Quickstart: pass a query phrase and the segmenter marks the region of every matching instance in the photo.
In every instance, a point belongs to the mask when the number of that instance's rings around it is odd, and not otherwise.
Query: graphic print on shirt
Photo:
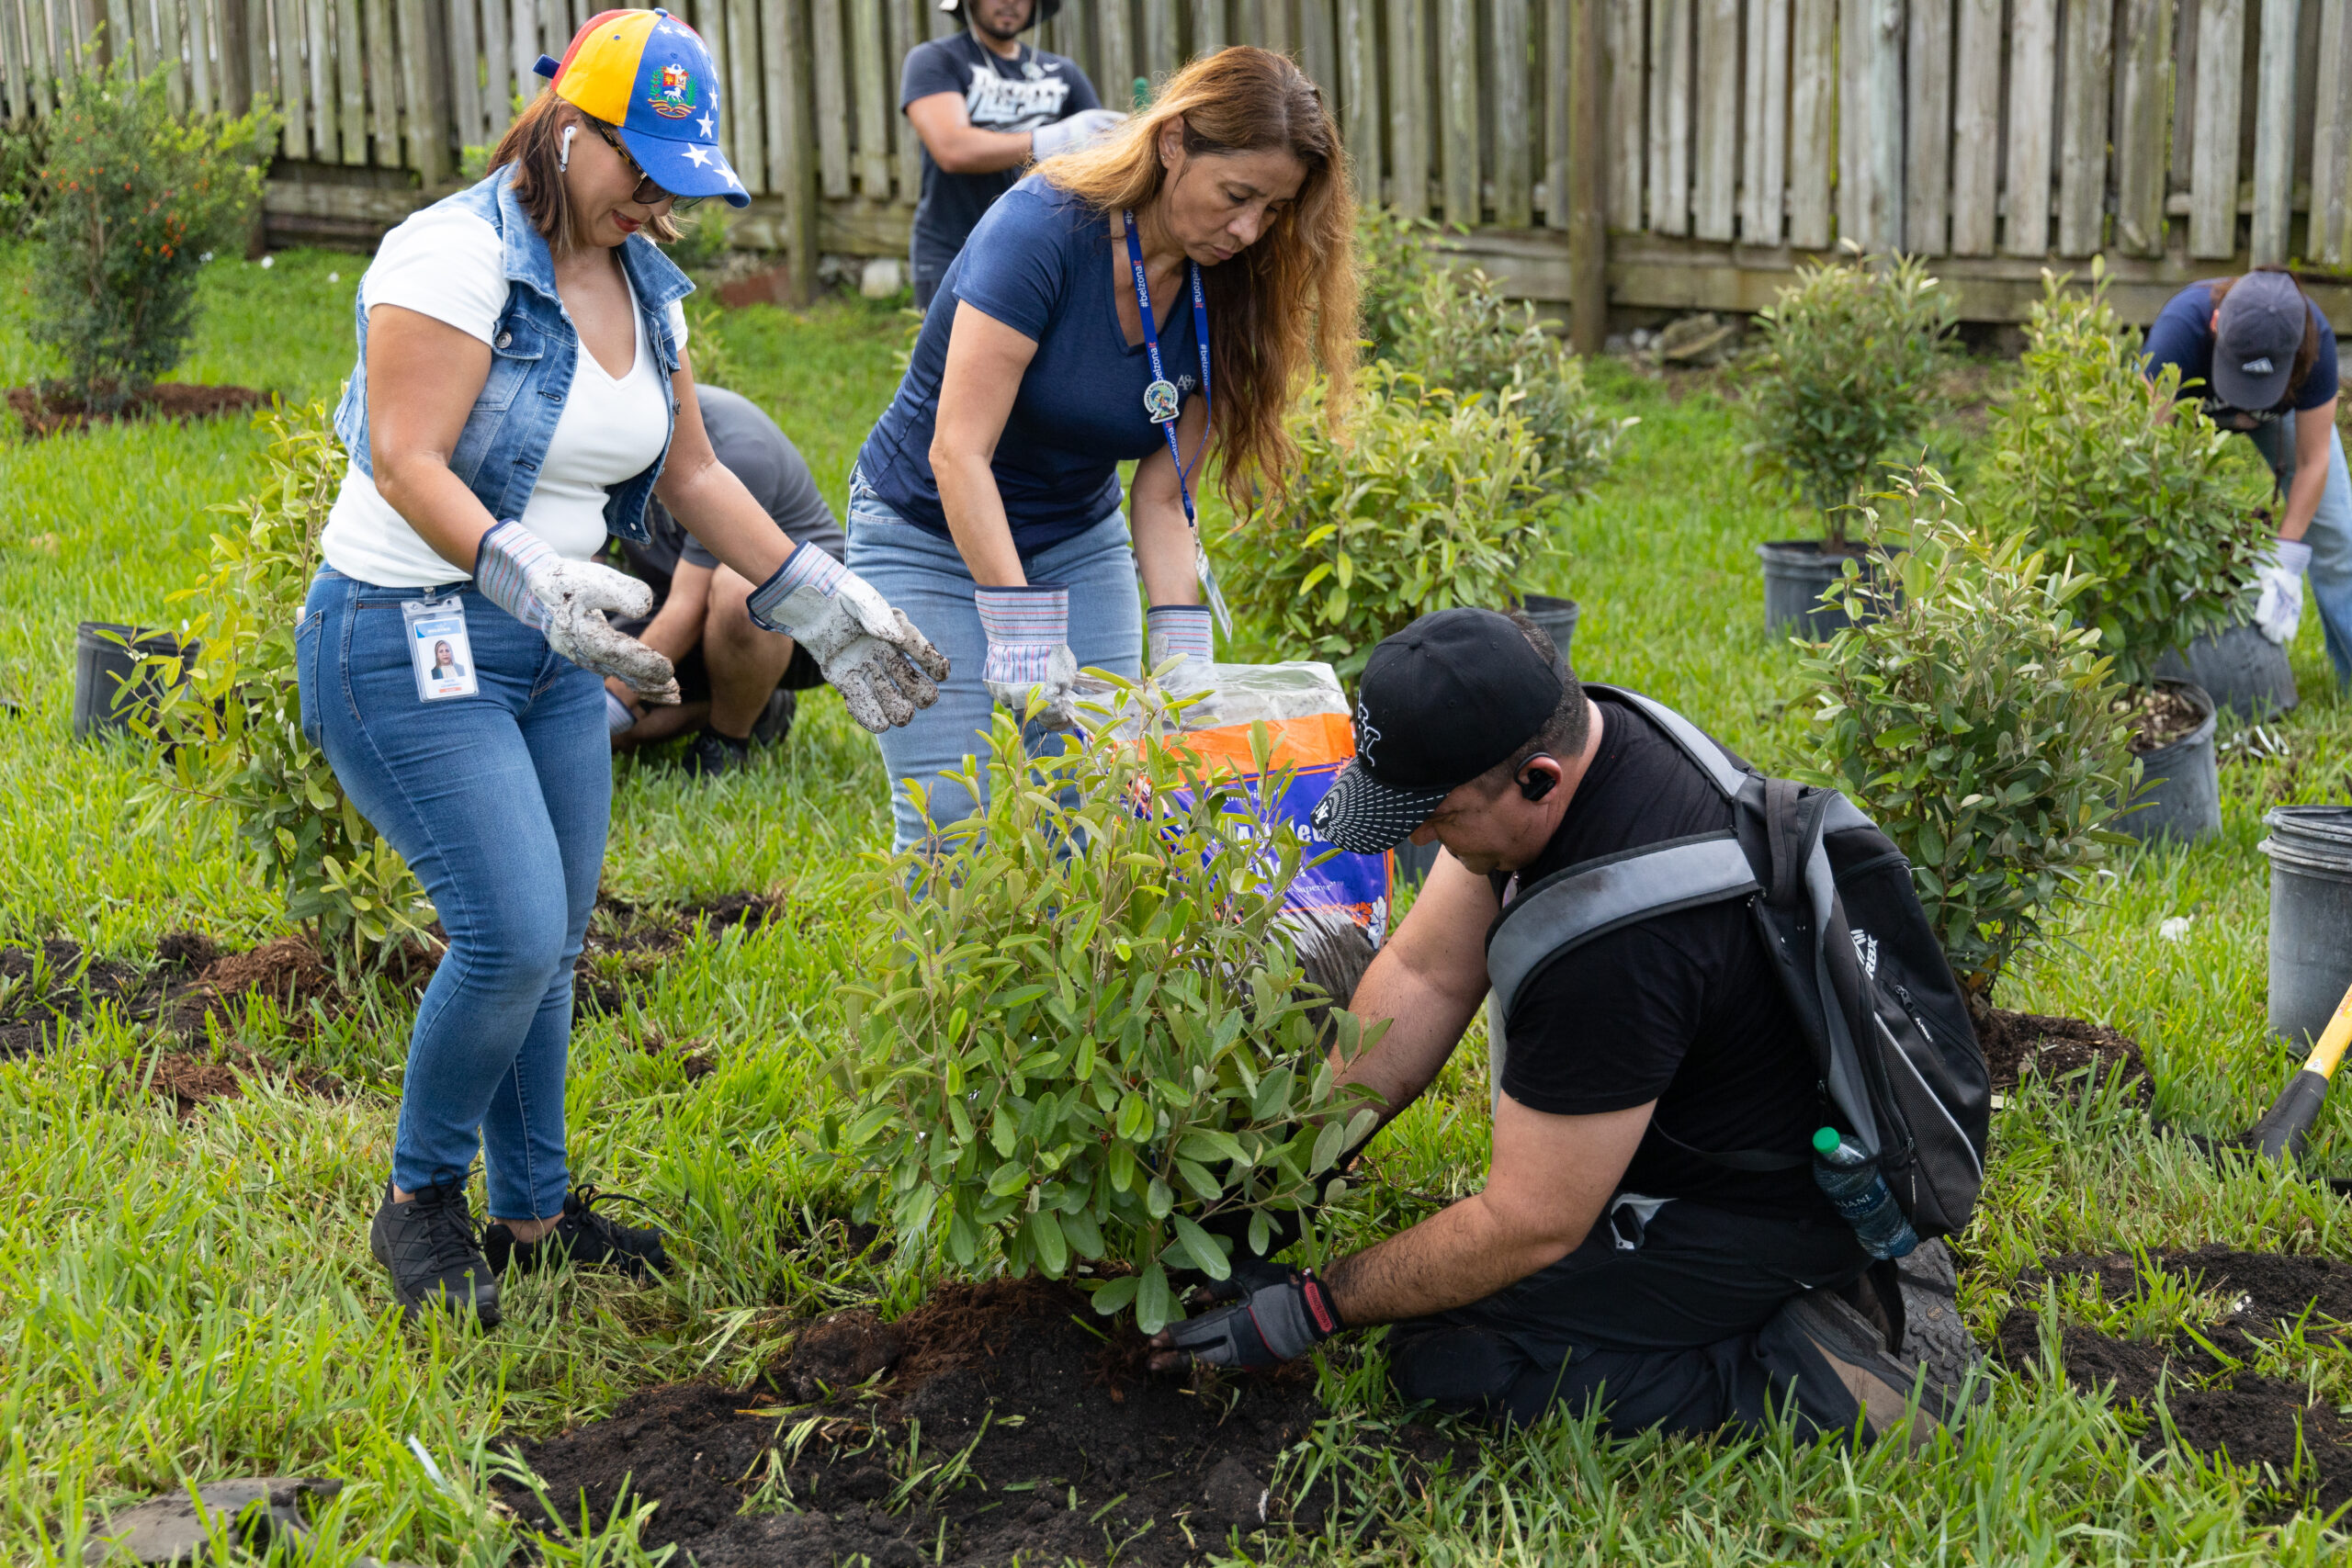
[[[1025,62],[1023,78],[1005,77],[984,64],[975,65],[965,97],[968,119],[975,128],[999,131],[1028,130],[1060,118],[1071,85],[1060,73],[1060,65]]]

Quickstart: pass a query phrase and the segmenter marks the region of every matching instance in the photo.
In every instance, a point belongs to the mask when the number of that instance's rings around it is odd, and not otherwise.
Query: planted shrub
[[[2177,403],[2178,367],[2166,367],[2152,386],[2142,371],[2141,333],[2120,320],[2109,300],[2103,263],[2095,263],[2089,291],[2069,291],[2067,276],[2044,274],[2044,298],[2033,308],[2019,382],[1994,412],[1993,500],[2052,558],[2070,558],[2098,581],[2082,596],[2078,614],[2101,632],[2101,646],[2128,686],[2145,686],[2160,656],[2238,618],[2269,530],[2256,512],[2271,491],[2270,476],[2231,449],[2228,438],[2192,400]]]
[[[153,799],[168,811],[192,795],[228,804],[265,879],[283,888],[288,919],[310,927],[324,950],[372,964],[425,929],[433,914],[406,863],[351,805],[322,754],[301,729],[295,642],[300,608],[319,563],[318,539],[348,465],[323,403],[266,416],[274,436],[264,486],[245,501],[218,509],[237,517],[240,525],[212,537],[209,571],[196,585],[173,596],[192,608],[186,636],[203,638],[202,654],[186,682],[171,690],[151,719],[133,720],[169,747],[171,779]]]
[[[1308,389],[1292,420],[1302,459],[1287,496],[1230,523],[1217,543],[1223,558],[1250,562],[1248,571],[1233,571],[1227,592],[1236,612],[1266,630],[1286,657],[1328,659],[1344,677],[1359,672],[1374,644],[1423,614],[1458,605],[1494,606],[1513,601],[1543,561],[1560,549],[1537,444],[1516,411],[1520,394],[1458,396],[1386,361],[1368,367],[1358,408],[1339,435],[1322,425],[1320,385]]]
[[[1965,526],[1952,493],[1933,468],[1919,468],[1859,513],[1872,541],[1899,533],[1908,550],[1880,556],[1877,569],[1900,581],[1903,596],[1890,610],[1866,582],[1849,578],[1830,596],[1871,596],[1875,620],[1844,628],[1803,662],[1830,766],[1813,776],[1843,790],[1876,819],[1909,860],[1915,886],[1954,971],[1972,998],[1987,1003],[1996,979],[2020,955],[2039,946],[2054,914],[2082,895],[2084,880],[2121,837],[2108,828],[2138,779],[2113,669],[2098,629],[2079,624],[2078,605],[2098,584],[2069,561],[2055,565],[2015,531],[1995,538]]]
[[[1374,201],[1359,206],[1356,239],[1362,328],[1374,357],[1393,357],[1410,327],[1410,316],[1427,278],[1447,269],[1432,248],[1442,231],[1434,222]]]
[[[66,388],[93,410],[117,410],[178,361],[195,323],[197,274],[208,251],[241,251],[277,135],[277,116],[264,107],[243,116],[175,117],[167,98],[167,66],[141,78],[124,61],[61,78],[59,107],[50,125],[38,232],[42,251],[34,283],[38,308],[28,328],[36,339],[58,348],[67,364]]]
[[[1846,546],[1847,507],[1867,489],[1879,458],[1916,439],[1932,410],[1933,381],[1956,317],[1956,303],[1917,257],[1873,258],[1851,252],[1836,259],[1801,267],[1796,280],[1757,317],[1762,348],[1744,383],[1754,440],[1748,450],[1760,474],[1785,485],[1824,515],[1826,536],[1835,548]]]
[[[855,1215],[887,1218],[909,1247],[938,1237],[950,1262],[969,1269],[993,1251],[1010,1273],[1067,1277],[1086,1261],[1134,1270],[1091,1280],[1095,1311],[1108,1316],[1131,1305],[1147,1333],[1184,1315],[1167,1277],[1171,1267],[1227,1278],[1231,1242],[1203,1227],[1206,1222],[1266,1251],[1272,1212],[1297,1209],[1374,1118],[1335,1092],[1299,987],[1302,973],[1277,926],[1283,887],[1300,865],[1305,845],[1292,827],[1261,818],[1238,785],[1217,784],[1181,739],[1137,743],[1103,735],[1042,761],[1028,758],[1015,720],[1000,712],[990,736],[985,810],[939,832],[945,855],[888,861],[874,877],[896,965],[871,983],[842,988],[854,1043],[835,1070],[860,1111],[844,1125],[828,1117],[820,1141],[861,1161],[866,1176]],[[1343,1054],[1371,1043],[1351,1017],[1335,1012]],[[1261,725],[1254,738],[1261,772],[1270,746]]]

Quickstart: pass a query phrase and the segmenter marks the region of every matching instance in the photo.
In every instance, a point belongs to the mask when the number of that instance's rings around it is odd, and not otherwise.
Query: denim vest
[[[449,468],[495,519],[519,518],[527,503],[572,381],[582,347],[556,288],[550,248],[514,194],[511,166],[446,199],[484,218],[503,236],[509,297],[492,335],[491,369],[450,457]],[[662,454],[642,473],[609,490],[604,514],[607,530],[635,544],[648,542],[643,511],[663,465],[678,407],[672,378],[680,367],[680,347],[672,338],[667,307],[694,289],[691,280],[640,233],[628,237],[618,253],[668,395],[669,412]],[[366,388],[368,318],[364,298],[355,301],[358,359],[335,415],[335,428],[354,463],[373,479]]]

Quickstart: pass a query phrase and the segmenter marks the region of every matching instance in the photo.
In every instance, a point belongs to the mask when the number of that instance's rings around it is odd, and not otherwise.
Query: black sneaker
[[[390,1273],[404,1316],[411,1321],[427,1306],[473,1312],[485,1328],[501,1322],[497,1280],[483,1252],[461,1182],[419,1189],[407,1202],[394,1202],[390,1182],[370,1228],[370,1250]]]
[[[483,1235],[490,1264],[502,1274],[509,1269],[527,1273],[568,1260],[578,1268],[605,1269],[641,1280],[668,1269],[669,1260],[660,1228],[625,1225],[594,1211],[594,1204],[615,1199],[634,1202],[641,1201],[584,1185],[567,1194],[562,1213],[552,1229],[532,1243],[517,1243],[512,1230],[503,1223],[493,1223]]]
[[[689,743],[681,763],[684,772],[690,777],[713,778],[741,771],[749,765],[750,741],[724,736],[707,728],[696,734]]]
[[[788,736],[797,716],[797,694],[792,691],[779,687],[771,694],[760,717],[754,723],[750,737],[752,742],[764,745],[782,744]]]

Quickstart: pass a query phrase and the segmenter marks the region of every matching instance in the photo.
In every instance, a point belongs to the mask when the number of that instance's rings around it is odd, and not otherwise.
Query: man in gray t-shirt
[[[644,708],[628,687],[609,680],[607,707],[616,750],[628,750],[700,728],[684,762],[689,773],[716,775],[744,766],[751,739],[780,740],[792,724],[796,692],[822,683],[814,660],[789,638],[752,625],[745,603],[753,585],[720,563],[654,499],[647,507],[648,543],[618,543],[628,570],[655,588],[656,612],[646,620],[616,624],[673,660],[684,700],[679,705]],[[838,524],[819,492],[806,463],[775,423],[750,400],[724,389],[702,385],[696,390],[706,429],[718,458],[740,479],[788,537],[842,559],[847,548]]]

